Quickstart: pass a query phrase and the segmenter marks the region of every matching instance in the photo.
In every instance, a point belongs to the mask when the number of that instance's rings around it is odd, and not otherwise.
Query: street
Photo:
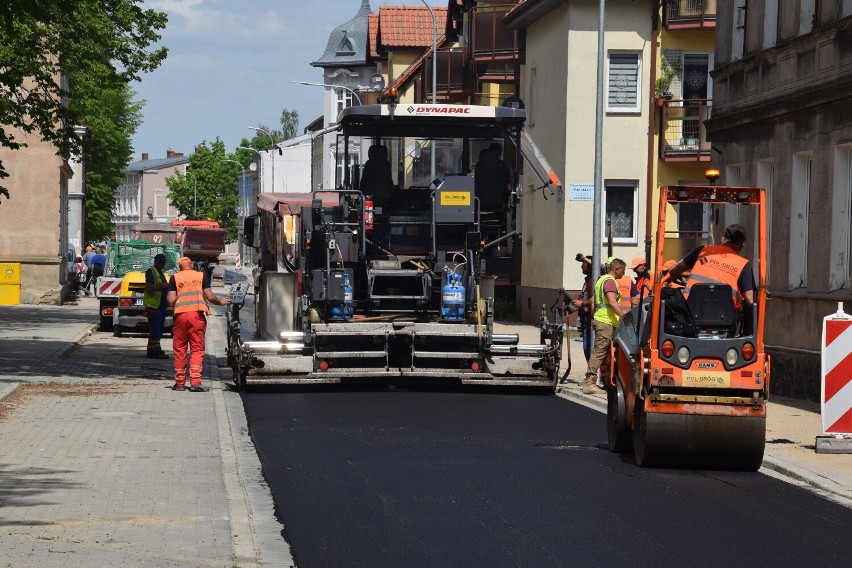
[[[420,389],[350,390],[336,388],[294,389],[262,389],[242,394],[248,426],[298,566],[638,566],[803,565],[842,566],[848,562],[846,541],[852,527],[852,511],[761,473],[638,469],[631,454],[619,455],[607,451],[604,415],[559,397],[533,395],[523,391],[471,392],[420,385]],[[241,317],[248,329],[253,319],[251,299]]]
[[[556,397],[393,390],[373,392],[254,393],[243,395],[248,423],[298,566],[723,566],[839,566],[848,564],[848,536],[852,527],[852,511],[760,473],[659,470],[638,468],[630,455],[620,456],[607,451],[603,415]]]

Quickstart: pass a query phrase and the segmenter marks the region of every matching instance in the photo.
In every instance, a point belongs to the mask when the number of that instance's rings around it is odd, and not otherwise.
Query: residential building
[[[69,246],[69,184],[74,173],[67,160],[58,155],[55,145],[14,129],[7,129],[8,133],[18,140],[27,142],[27,147],[16,150],[0,147],[0,158],[9,176],[0,181],[9,191],[11,198],[0,201],[0,263],[13,263],[20,274],[20,288],[19,292],[20,304],[61,304],[68,293],[66,254]]]
[[[355,104],[365,104],[375,100],[375,94],[370,91],[368,86],[371,78],[376,72],[376,67],[369,62],[368,53],[368,17],[372,13],[369,0],[362,0],[360,8],[355,16],[333,30],[329,37],[326,49],[320,58],[310,64],[323,70],[323,81],[319,84],[324,89],[323,118],[324,127],[328,127],[336,123],[339,112]],[[338,142],[335,132],[316,137],[315,142],[319,149],[313,153],[321,162],[322,178],[312,180],[313,188],[337,188],[344,180],[344,165],[341,157],[336,151]],[[361,156],[360,139],[350,140],[350,152],[354,153],[357,164],[362,163]]]
[[[648,130],[655,133],[649,151],[652,156],[647,198],[648,204],[644,221],[646,241],[643,256],[647,257],[650,269],[654,271],[653,256],[656,252],[652,245],[657,224],[659,187],[663,185],[683,184],[706,185],[705,171],[710,167],[711,145],[704,126],[713,108],[713,85],[711,75],[714,65],[716,17],[716,0],[665,0],[657,9],[652,50],[654,60],[649,101],[654,122]],[[710,229],[710,209],[702,204],[678,204],[667,217],[668,230],[679,231],[680,236],[693,235],[697,238],[671,241],[665,251],[666,259],[679,259],[687,252],[687,248]]]
[[[169,190],[165,179],[174,176],[178,172],[185,173],[191,158],[169,148],[165,158],[149,159],[149,154],[143,152],[142,159],[128,165],[126,179],[116,190],[114,210],[112,219],[116,238],[120,240],[130,240],[137,226],[152,223],[168,223],[178,217],[178,212],[168,199]]]
[[[792,3],[764,0],[718,0],[712,118],[705,125],[713,143],[712,163],[719,168],[726,184],[763,186],[768,190],[769,247],[768,284],[771,297],[767,305],[765,342],[772,359],[772,391],[817,399],[820,391],[820,350],[823,317],[837,311],[838,303],[852,300],[850,289],[852,272],[850,230],[852,223],[852,27],[852,2],[845,0],[802,0]],[[713,228],[719,232],[728,222],[739,221],[753,236],[754,219],[741,216],[735,206],[722,207]],[[747,254],[754,255],[754,239]]]
[[[530,171],[523,172],[521,207],[521,282],[517,294],[517,307],[524,321],[537,321],[541,305],[552,303],[557,288],[577,289],[583,280],[574,258],[578,252],[592,254],[597,55],[599,7],[593,0],[518,0],[503,20],[509,28],[525,34],[519,93],[528,114],[526,127],[564,184],[558,191],[540,187],[540,183]],[[606,243],[612,228],[614,256],[627,260],[644,253],[649,180],[648,169],[654,153],[649,150],[649,125],[654,123],[650,105],[653,31],[658,9],[656,1],[612,0],[606,3],[604,47],[604,103],[602,163],[603,195],[602,241]],[[599,253],[606,255],[606,246]]]

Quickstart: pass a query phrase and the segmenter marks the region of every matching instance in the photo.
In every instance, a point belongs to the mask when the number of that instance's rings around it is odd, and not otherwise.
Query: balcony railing
[[[471,47],[471,57],[477,63],[484,63],[502,61],[521,62],[523,55],[523,44],[521,40],[519,31],[510,30],[502,21],[508,11],[503,9],[502,11],[474,11],[473,16],[473,29]]]
[[[704,121],[710,118],[712,107],[712,100],[706,99],[689,99],[685,100],[665,100],[662,104],[659,157],[667,162],[682,161],[710,161],[711,146],[706,134]]]
[[[667,0],[664,10],[665,25],[667,29],[712,29],[716,27],[717,0]]]
[[[462,49],[445,49],[438,51],[437,64],[437,101],[442,102],[457,102],[463,99],[473,88],[473,84],[465,85],[466,75],[464,65],[464,53]],[[431,101],[432,89],[432,60],[431,56],[424,61],[423,68],[423,84],[425,91],[425,100]]]

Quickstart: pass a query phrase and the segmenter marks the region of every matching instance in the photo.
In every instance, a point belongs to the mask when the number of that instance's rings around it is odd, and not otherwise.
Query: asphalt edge
[[[250,437],[240,393],[230,391],[226,385],[227,379],[223,380],[216,355],[216,346],[225,345],[225,335],[220,324],[224,319],[215,314],[216,324],[207,328],[214,330],[213,334],[208,333],[207,340],[213,343],[215,334],[215,345],[208,344],[206,363],[210,372],[222,459],[223,477],[229,508],[229,513],[235,560],[240,566],[262,566],[291,567],[295,566],[290,547],[283,535],[284,525],[276,518],[274,499],[263,475],[262,467],[255,447]]]
[[[819,472],[798,466],[790,462],[765,451],[762,465],[759,472],[793,485],[801,487],[848,508],[852,508],[852,492],[835,484],[823,481],[819,478],[827,478]],[[607,413],[607,405],[606,400],[596,396],[588,395],[571,390],[566,386],[561,386],[556,395],[572,402],[577,403],[602,413]]]

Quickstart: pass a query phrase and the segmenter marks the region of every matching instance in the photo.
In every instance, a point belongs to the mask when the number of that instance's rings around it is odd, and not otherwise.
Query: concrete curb
[[[222,461],[223,477],[227,495],[235,559],[239,566],[272,566],[291,567],[295,565],[289,545],[283,536],[284,527],[275,516],[274,499],[265,481],[257,452],[249,435],[244,409],[239,394],[227,392],[226,382],[221,376],[215,349],[208,350],[205,363],[209,369],[213,385],[212,391],[218,427]],[[207,339],[219,346],[225,345],[222,319],[217,318],[214,325],[209,325]]]
[[[802,487],[839,504],[852,508],[852,492],[845,488],[825,481],[819,473],[799,466],[771,454],[771,452],[764,454],[763,462],[759,472],[766,474],[790,484]],[[562,387],[556,395],[582,405],[605,414],[607,410],[606,399],[573,391],[566,387]]]
[[[20,387],[21,383],[11,383],[1,390],[0,391],[0,401],[4,401],[6,399],[16,392],[16,390]]]

